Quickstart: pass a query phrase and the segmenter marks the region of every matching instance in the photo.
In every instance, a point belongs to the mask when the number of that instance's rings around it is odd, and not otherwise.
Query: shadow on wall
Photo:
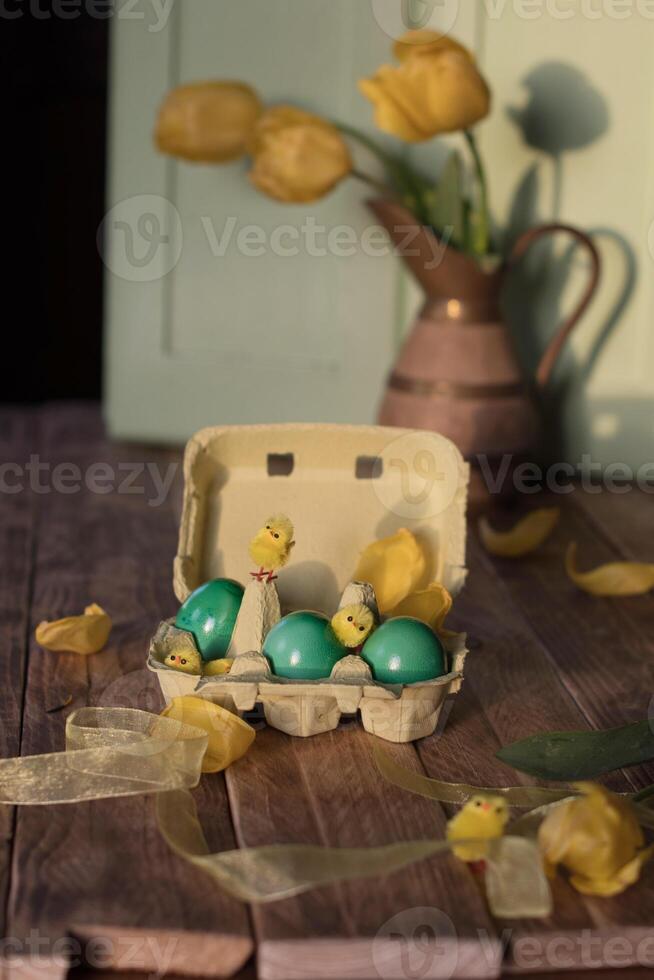
[[[592,403],[582,403],[582,399],[575,395],[579,402],[579,423],[576,435],[576,445],[568,447],[568,458],[583,469],[589,469],[582,459],[582,454],[590,455],[597,475],[597,461],[602,458],[605,465],[611,463],[626,467],[627,479],[643,478],[647,483],[647,491],[654,494],[654,461],[652,455],[652,442],[654,435],[654,423],[651,423],[649,439],[642,439],[643,418],[652,418],[652,404],[649,398],[615,398],[593,399]],[[642,474],[637,473],[639,468],[643,469]]]
[[[603,135],[610,123],[607,103],[600,91],[576,67],[560,62],[548,62],[537,67],[522,81],[529,96],[523,108],[508,107],[507,114],[520,130],[525,143],[539,154],[540,158],[529,166],[517,183],[502,244],[506,255],[520,234],[529,228],[542,223],[565,221],[561,206],[564,185],[566,155],[588,147]],[[553,236],[535,244],[509,279],[504,298],[506,313],[522,363],[529,376],[533,376],[543,350],[562,319],[561,298],[571,277],[586,265],[574,244],[560,252],[558,237]],[[570,346],[564,351],[548,391],[544,393],[544,407],[548,422],[545,455],[552,459],[564,446],[563,417],[574,401],[575,411],[583,410],[583,387],[590,377],[608,338],[628,304],[636,279],[636,260],[630,244],[615,230],[599,227],[584,230],[591,234],[603,254],[607,245],[623,259],[623,284],[611,308],[598,329],[585,364],[577,363]],[[551,202],[545,205],[543,188],[546,177],[552,188]],[[527,330],[525,324],[525,310],[529,311]]]

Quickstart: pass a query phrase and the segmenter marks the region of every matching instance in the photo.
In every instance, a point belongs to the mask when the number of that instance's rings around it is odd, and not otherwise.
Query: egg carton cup
[[[227,656],[234,659],[229,674],[216,676],[187,674],[166,665],[163,658],[174,649],[197,650],[192,634],[175,627],[173,620],[162,622],[151,642],[148,657],[148,668],[156,673],[165,701],[184,695],[200,696],[236,713],[252,711],[256,704],[262,704],[268,725],[291,735],[305,737],[336,729],[342,717],[359,714],[364,730],[392,742],[408,742],[430,735],[435,731],[446,696],[457,693],[461,686],[466,653],[466,634],[449,634],[442,640],[448,657],[449,673],[431,680],[403,685],[390,685],[376,682],[367,663],[357,654],[346,655],[335,664],[328,678],[312,681],[288,679],[274,675],[262,650],[268,631],[281,619],[281,608],[275,582],[254,582],[246,587]],[[370,584],[351,582],[343,592],[339,607],[355,602],[366,603],[378,619],[377,604]]]

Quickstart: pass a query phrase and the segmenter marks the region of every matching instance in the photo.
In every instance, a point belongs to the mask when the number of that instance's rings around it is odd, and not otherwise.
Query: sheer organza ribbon
[[[450,853],[452,846],[449,841],[433,839],[398,842],[379,847],[335,848],[310,845],[273,845],[210,853],[189,789],[198,785],[209,737],[204,730],[172,719],[128,708],[83,708],[71,714],[66,725],[66,748],[63,752],[0,761],[0,802],[13,805],[54,804],[155,793],[158,826],[173,851],[213,877],[228,894],[248,902],[272,902],[319,886],[391,873],[421,860]],[[501,839],[488,843],[486,893],[492,913],[503,918],[546,916],[551,912],[551,894],[542,866],[531,823],[520,818]],[[474,793],[502,794],[512,806],[536,808],[540,818],[551,807],[574,793],[570,790],[556,790],[537,787],[484,788],[435,780],[399,766],[387,753],[376,746],[373,755],[381,776],[392,784],[432,800],[447,803],[463,803]]]

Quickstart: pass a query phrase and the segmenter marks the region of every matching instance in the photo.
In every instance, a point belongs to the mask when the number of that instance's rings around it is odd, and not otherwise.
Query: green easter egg
[[[220,578],[208,582],[196,589],[185,601],[178,612],[175,622],[176,627],[192,633],[202,657],[206,662],[224,657],[229,646],[244,592],[243,587],[236,581]]]
[[[367,639],[362,648],[361,655],[371,668],[375,680],[388,684],[408,684],[432,679],[447,673],[445,650],[440,640],[430,627],[413,617],[396,617],[386,621]]]
[[[337,661],[347,653],[337,639],[331,627],[329,619],[321,613],[312,611],[296,611],[282,618],[269,632],[264,642],[263,652],[270,662],[274,673],[281,677],[306,680],[313,680],[328,677]]]

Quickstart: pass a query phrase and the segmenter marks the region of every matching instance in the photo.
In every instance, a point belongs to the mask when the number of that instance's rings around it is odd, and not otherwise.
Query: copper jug
[[[379,424],[434,430],[451,438],[472,465],[471,496],[473,502],[485,498],[489,491],[486,473],[496,472],[502,458],[508,458],[510,467],[527,458],[532,459],[539,442],[540,422],[536,395],[545,387],[566,340],[588,306],[600,278],[600,261],[597,249],[588,236],[576,228],[562,224],[548,224],[530,229],[518,238],[508,258],[487,272],[478,262],[441,242],[430,228],[419,226],[411,213],[395,202],[379,199],[367,203],[389,233],[395,247],[426,294],[426,300],[390,374],[379,414]],[[586,248],[591,258],[589,282],[575,309],[560,326],[541,357],[532,385],[525,380],[507,327],[500,313],[500,294],[507,273],[538,238],[565,231]]]

